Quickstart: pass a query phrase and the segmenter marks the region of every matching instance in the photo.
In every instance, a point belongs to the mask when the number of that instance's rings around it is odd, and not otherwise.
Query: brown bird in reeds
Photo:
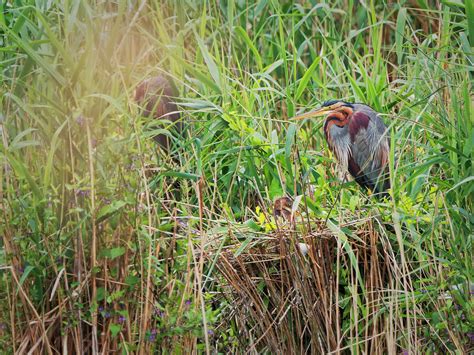
[[[273,212],[275,217],[280,217],[287,221],[291,221],[292,211],[292,206],[293,202],[291,198],[284,196],[286,197],[280,197],[275,200],[273,206]]]

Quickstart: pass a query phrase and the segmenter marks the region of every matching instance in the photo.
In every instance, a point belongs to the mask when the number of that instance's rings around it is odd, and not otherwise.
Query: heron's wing
[[[351,156],[349,157],[348,166],[349,172],[353,175],[357,182],[363,186],[378,192],[382,192],[388,188],[388,179],[385,175],[387,166],[389,147],[385,127],[381,120],[375,112],[363,112],[359,111],[354,113],[349,124],[349,131],[351,138]]]

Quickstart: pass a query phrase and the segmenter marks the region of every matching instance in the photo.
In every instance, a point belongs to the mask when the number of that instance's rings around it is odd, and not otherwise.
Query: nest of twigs
[[[311,221],[312,232],[295,232],[293,223],[287,223],[245,249],[238,245],[232,250],[221,253],[217,260],[217,267],[222,277],[220,281],[223,294],[232,306],[227,318],[238,329],[240,345],[254,352],[268,351],[282,353],[324,353],[344,349],[354,338],[367,342],[367,350],[383,349],[384,337],[374,336],[380,332],[376,309],[382,302],[383,290],[392,278],[389,270],[388,257],[370,220],[355,226],[345,226],[351,229],[351,238],[344,238],[345,234],[327,227],[325,221]],[[370,316],[360,320],[360,327],[353,329],[346,327],[345,318],[357,316],[358,312],[351,313],[351,307],[363,303]]]

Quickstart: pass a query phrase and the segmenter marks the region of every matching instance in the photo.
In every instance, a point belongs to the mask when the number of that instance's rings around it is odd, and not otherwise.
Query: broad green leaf
[[[237,257],[242,254],[250,243],[254,238],[253,235],[251,235],[243,241],[237,250],[235,251],[234,256]]]
[[[126,250],[125,247],[114,247],[116,248],[107,249],[103,249],[100,254],[103,257],[107,258],[112,259],[112,260],[125,254]]]
[[[22,148],[26,146],[34,145],[38,145],[40,143],[39,142],[31,140],[26,141],[22,141],[22,138],[38,130],[33,128],[29,128],[17,134],[10,144],[9,143],[8,150],[10,151],[14,151]]]
[[[296,91],[295,100],[298,101],[302,95],[308,84],[309,80],[310,80],[313,73],[317,67],[321,59],[322,58],[318,56],[313,62],[310,66],[305,72],[302,78],[299,83],[298,87]]]
[[[25,166],[21,161],[15,158],[11,154],[7,154],[7,159],[13,168],[16,173],[20,178],[24,178],[28,183],[34,195],[38,202],[42,200],[42,196],[41,191],[33,178],[31,174]]]
[[[129,286],[133,286],[139,283],[140,279],[139,277],[132,275],[128,275],[125,279],[125,283]]]
[[[245,222],[244,223],[245,226],[256,232],[257,232],[261,231],[261,227],[252,219],[250,219]]]
[[[111,324],[110,327],[111,336],[114,338],[115,337],[118,335],[122,328],[122,326],[118,324]]]
[[[407,9],[402,7],[399,11],[396,24],[395,40],[396,44],[396,50],[398,62],[399,66],[402,62],[404,54],[403,51],[404,33],[407,17]]]
[[[474,1],[470,0],[466,0],[465,3],[465,8],[467,20],[468,30],[469,36],[469,40],[471,48],[474,48]]]
[[[24,283],[29,274],[35,269],[35,267],[31,265],[27,265],[29,266],[26,266],[20,278],[19,282],[19,286],[22,286]],[[19,290],[20,289],[17,289],[17,294]]]
[[[278,178],[274,178],[272,181],[272,182],[269,189],[269,195],[272,200],[283,195],[283,190],[281,186],[280,182]]]
[[[195,34],[195,35],[198,45],[203,56],[205,62],[209,70],[211,76],[218,87],[221,88],[221,84],[220,75],[218,67],[216,63],[212,57],[203,41],[200,36],[196,33]]]
[[[120,210],[125,206],[128,204],[124,201],[118,200],[114,201],[113,200],[110,204],[105,206],[101,208],[97,216],[97,222],[100,222],[108,218],[119,211]]]
[[[68,121],[66,119],[61,126],[57,129],[51,139],[50,148],[49,148],[47,160],[44,172],[43,181],[43,185],[44,189],[48,189],[51,181],[52,173],[52,169],[54,157],[60,142],[59,141],[59,136],[63,129],[66,125]]]
[[[45,58],[40,55],[38,51],[33,48],[29,43],[21,38],[15,33],[7,27],[0,24],[0,28],[4,30],[30,58],[46,71],[59,85],[63,87],[66,86],[67,82],[63,75],[58,72]]]
[[[456,184],[450,189],[445,193],[447,193],[455,189],[464,184],[468,183],[472,181],[474,181],[474,176],[471,176],[464,179]],[[471,190],[474,185],[474,184],[470,184],[471,186]]]
[[[249,48],[253,54],[256,62],[257,63],[257,67],[260,71],[262,68],[262,59],[259,52],[250,38],[247,33],[241,26],[236,26],[235,30],[240,37],[242,38],[245,43]]]
[[[292,146],[294,143],[294,139],[297,131],[297,127],[298,127],[295,123],[291,123],[288,128],[286,136],[285,149],[285,160],[288,172],[290,175],[292,181],[293,179],[293,172],[291,158],[291,150]]]

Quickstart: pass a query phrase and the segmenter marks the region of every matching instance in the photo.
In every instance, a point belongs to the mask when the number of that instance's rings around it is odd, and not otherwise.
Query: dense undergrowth
[[[474,5],[468,1],[255,1],[24,1],[0,2],[1,127],[0,174],[0,349],[5,353],[29,351],[36,353],[147,352],[245,352],[466,353],[474,349],[473,272],[474,115],[472,105],[474,26]],[[334,97],[368,104],[381,113],[391,133],[391,198],[381,201],[370,197],[353,182],[343,182],[322,135],[320,120],[299,127],[287,119]],[[135,86],[144,78],[165,72],[172,76],[179,91],[179,105],[186,128],[184,136],[173,141],[172,160],[149,139],[153,134],[172,132],[169,122],[144,119],[133,99]],[[273,210],[274,200],[283,196],[292,197],[290,218],[277,217]]]

